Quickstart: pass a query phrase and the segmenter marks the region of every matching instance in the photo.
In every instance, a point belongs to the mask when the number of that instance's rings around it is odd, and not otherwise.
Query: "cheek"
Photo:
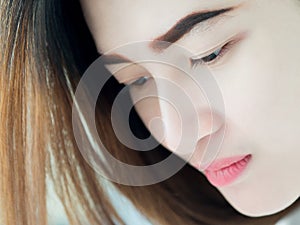
[[[297,63],[288,61],[285,57],[279,58],[277,53],[284,50],[275,47],[276,43],[268,43],[268,36],[259,32],[253,32],[251,35],[236,52],[234,56],[222,71],[216,72],[215,75],[219,85],[222,90],[226,111],[227,123],[233,123],[241,129],[246,134],[254,140],[258,140],[271,135],[278,138],[278,128],[283,125],[282,121],[289,119],[286,124],[293,120],[298,120],[298,116],[290,119],[289,117],[295,108],[299,111],[295,101],[300,95],[298,85],[300,85],[299,76],[295,76],[296,69],[294,68]]]
[[[249,175],[245,181],[234,187],[224,188],[221,192],[234,207],[244,214],[252,216],[261,216],[268,213],[277,211],[291,204],[299,195],[299,165],[298,160],[300,156],[299,148],[300,118],[299,120],[300,110],[299,103],[300,93],[300,89],[298,88],[300,84],[299,61],[297,57],[289,59],[283,55],[279,56],[275,52],[284,52],[283,49],[275,48],[271,44],[276,45],[276,43],[257,45],[254,39],[250,41],[252,46],[257,46],[265,54],[261,54],[253,48],[247,47],[241,50],[235,64],[238,65],[235,69],[222,74],[226,78],[218,80],[223,91],[226,110],[226,114],[227,122],[235,128],[233,132],[238,132],[243,134],[241,139],[243,147],[246,142],[254,156],[253,164],[249,169]]]

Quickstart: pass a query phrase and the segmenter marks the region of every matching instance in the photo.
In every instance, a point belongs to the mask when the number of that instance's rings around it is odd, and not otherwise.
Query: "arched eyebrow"
[[[164,34],[154,39],[152,43],[150,43],[150,48],[154,49],[156,51],[160,51],[164,50],[174,43],[176,42],[189,32],[197,25],[205,21],[218,18],[219,17],[223,14],[227,12],[231,11],[236,7],[231,7],[229,8],[222,9],[211,11],[204,11],[192,13],[181,19],[169,30]]]
[[[227,12],[233,11],[241,6],[241,4],[233,7],[231,7],[215,10],[211,10],[196,12],[190,14],[181,19],[164,34],[154,39],[149,45],[150,48],[157,52],[160,52],[166,49],[179,40],[185,35],[191,31],[196,25],[199,25],[205,21],[214,19],[218,19],[219,17]],[[104,64],[108,65],[122,63],[130,63],[131,61],[124,56],[116,54],[112,54],[108,55],[103,55],[104,60]]]

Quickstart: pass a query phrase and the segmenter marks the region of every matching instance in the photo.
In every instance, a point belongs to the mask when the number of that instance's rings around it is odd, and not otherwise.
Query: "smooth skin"
[[[121,1],[113,0],[81,0],[82,5],[87,22],[95,41],[99,53],[119,54],[131,60],[130,55],[125,55],[112,49],[137,41],[152,40],[164,34],[170,29],[181,19],[194,12],[218,10],[231,7],[235,8],[213,22],[206,21],[179,39],[176,43],[203,59],[213,74],[222,93],[226,110],[225,119],[218,121],[217,129],[211,130],[209,108],[203,104],[199,107],[198,116],[205,126],[200,129],[201,136],[200,141],[213,136],[218,130],[226,125],[226,133],[217,158],[221,158],[246,154],[252,154],[252,159],[246,171],[238,181],[218,189],[232,206],[242,213],[249,216],[261,216],[273,214],[282,210],[289,206],[299,198],[300,188],[300,148],[300,109],[299,105],[300,93],[300,25],[300,3],[295,0],[213,0],[190,0],[186,1],[176,0],[125,0]],[[167,105],[161,104],[152,99],[145,104],[141,103],[136,105],[137,112],[148,127],[152,118],[159,116],[162,111],[169,120],[165,125],[167,134],[162,143],[165,147],[172,151],[181,134],[179,117]],[[119,82],[127,84],[140,78],[139,72],[135,74],[131,72],[117,74],[116,78]],[[155,83],[158,66],[151,64],[139,65],[150,72],[151,81]],[[206,59],[214,59],[227,42],[238,37],[243,37],[231,44],[221,57],[210,62]],[[199,155],[195,154],[188,162],[197,169]],[[195,105],[202,103],[200,94],[191,93]],[[175,82],[181,83],[180,78],[164,72],[164,76]],[[201,152],[202,145],[197,145],[197,151]],[[153,51],[149,46],[145,46],[147,52]],[[218,112],[212,112],[218,117]],[[147,82],[138,88],[142,88]]]

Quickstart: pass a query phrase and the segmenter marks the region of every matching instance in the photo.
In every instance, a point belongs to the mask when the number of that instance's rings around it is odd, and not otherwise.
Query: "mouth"
[[[204,173],[207,178],[211,184],[217,187],[222,187],[232,183],[239,177],[241,176],[247,167],[251,160],[252,156],[253,155],[249,154],[247,155],[238,156],[227,158],[219,159],[215,161],[207,167],[204,171]]]

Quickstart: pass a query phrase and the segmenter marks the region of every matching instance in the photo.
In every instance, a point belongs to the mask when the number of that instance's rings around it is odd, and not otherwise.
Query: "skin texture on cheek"
[[[252,154],[253,158],[242,178],[236,182],[219,189],[230,204],[243,214],[251,216],[260,216],[272,214],[281,211],[298,199],[300,182],[298,174],[300,154],[298,136],[300,132],[300,109],[298,102],[300,95],[299,50],[300,30],[300,9],[296,5],[294,0],[283,1],[279,0],[255,0],[247,2],[244,10],[240,10],[235,23],[230,25],[223,24],[226,29],[221,29],[213,35],[222,37],[223,33],[228,33],[241,32],[247,30],[249,35],[229,52],[223,64],[217,69],[211,68],[222,92],[226,108],[226,124],[228,128],[219,156],[220,158],[240,154]],[[198,1],[192,1],[188,3],[164,1],[153,3],[130,1],[123,2],[93,1],[82,0],[83,6],[87,20],[99,50],[106,51],[131,42],[151,39],[163,33],[177,21],[188,13],[209,5],[202,6]],[[137,110],[145,124],[151,130],[158,140],[164,140],[163,145],[171,150],[176,147],[181,128],[180,120],[170,105],[160,102],[156,99],[149,99],[136,105]],[[167,127],[155,126],[151,127],[150,122],[157,117],[164,117],[168,119]],[[196,40],[189,42],[187,37],[181,44],[193,51],[197,46]],[[199,110],[199,117],[208,122],[209,118]],[[196,105],[201,105],[196,93],[193,99]],[[214,6],[224,7],[224,1],[218,1]],[[207,129],[211,126],[207,123]],[[167,131],[166,136],[162,133]]]
[[[239,124],[243,129],[246,137],[250,138],[253,148],[253,164],[249,166],[249,172],[245,177],[244,181],[228,187],[220,188],[221,192],[234,207],[246,215],[255,216],[261,216],[275,213],[291,205],[299,196],[299,162],[300,154],[298,150],[299,146],[299,133],[300,121],[298,117],[300,110],[296,100],[300,95],[299,89],[295,87],[300,85],[298,60],[299,56],[294,49],[299,47],[299,43],[295,37],[299,38],[300,32],[298,27],[299,19],[295,6],[283,6],[278,2],[274,4],[272,10],[257,11],[260,20],[253,27],[251,40],[243,61],[249,63],[242,65],[246,68],[253,68],[242,73],[244,79],[249,79],[242,88],[245,106],[239,105],[240,113],[233,114],[234,107],[227,104],[232,121]],[[248,120],[244,120],[243,113],[244,109],[248,109]],[[261,10],[268,7],[261,5]],[[286,24],[290,25],[285,31]]]

